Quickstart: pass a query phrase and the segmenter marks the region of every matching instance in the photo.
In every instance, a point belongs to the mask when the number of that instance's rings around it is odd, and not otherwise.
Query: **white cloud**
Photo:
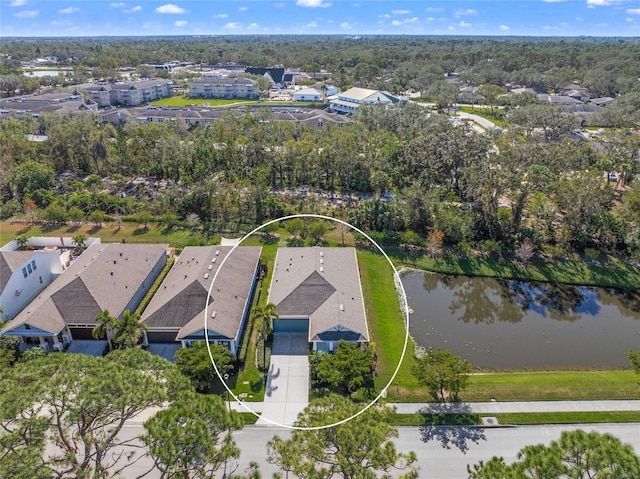
[[[379,15],[379,18],[391,18],[391,15],[387,14],[383,14]]]
[[[28,0],[13,0],[10,4],[11,7],[17,7],[26,5],[28,2]]]
[[[587,0],[587,6],[609,6],[619,2],[612,0]]]
[[[230,22],[225,25],[224,26],[223,28],[227,30],[235,30],[240,28],[241,26],[241,24],[236,22]]]
[[[463,21],[460,21],[458,25],[463,28],[468,28],[472,26],[471,24]]]
[[[285,3],[281,2],[276,2],[278,3],[274,3],[274,8],[280,9],[285,7],[286,6]]]
[[[224,19],[228,18],[228,14],[224,13],[220,14],[215,14],[214,13],[213,18],[218,19]]]
[[[177,27],[182,27],[187,25],[188,23],[188,21],[182,20],[177,20],[179,21],[175,21],[174,24]]]
[[[442,7],[427,7],[425,10],[425,11],[433,13],[443,12],[445,9]]]
[[[53,21],[52,20],[51,25],[56,26],[63,26],[68,27],[73,25],[73,23],[69,20],[62,20],[58,21]]]
[[[543,2],[548,3],[561,3],[567,0],[542,0]]]
[[[625,11],[627,14],[640,15],[640,8],[632,9],[630,8]]]
[[[625,20],[630,23],[635,21],[634,20],[634,19],[630,17],[626,17]]]
[[[415,23],[419,21],[419,18],[417,17],[413,17],[411,18],[405,19],[405,23]]]
[[[510,27],[506,25],[500,25],[499,27],[500,31],[509,31],[510,29]]]
[[[396,15],[406,15],[411,13],[411,11],[409,10],[393,10],[392,13]]]
[[[254,29],[259,28],[259,26],[256,22],[252,22],[254,23],[249,24],[247,28],[250,29]]]
[[[113,2],[109,4],[110,9],[111,8],[121,8],[125,7],[125,3],[121,2],[118,3],[114,2]]]
[[[459,9],[454,12],[454,17],[458,18],[462,16],[469,16],[476,15],[478,14],[477,10],[473,9]]]
[[[436,19],[433,17],[427,17],[426,21],[427,20],[428,22],[432,22]]]
[[[331,2],[324,3],[324,0],[296,0],[296,5],[297,5],[301,7],[327,7],[331,6]]]
[[[311,28],[316,28],[318,26],[317,22],[313,21],[309,23],[306,26],[306,27]]]
[[[340,25],[341,28],[346,29],[352,29],[353,27],[350,23],[346,22],[342,22]]]
[[[187,13],[185,9],[174,4],[165,4],[155,9],[156,14],[157,13],[164,14],[180,14]]]
[[[38,16],[39,14],[39,10],[23,10],[12,15],[19,18],[34,18]]]
[[[139,4],[138,6],[135,6],[129,10],[124,10],[125,13],[132,13],[137,12],[142,10],[142,8]]]
[[[58,10],[58,13],[63,14],[73,14],[79,12],[80,9],[75,7],[69,7],[64,9]]]
[[[577,16],[579,17],[575,17],[575,20],[578,22],[580,22],[584,20],[583,17]]]
[[[246,6],[242,6],[237,8],[238,12],[243,12],[248,11],[248,7]]]
[[[399,26],[403,25],[403,22],[399,20],[393,20],[391,23],[391,25],[395,26]]]
[[[354,3],[353,2],[352,7],[358,8],[361,7],[361,4],[359,3]]]

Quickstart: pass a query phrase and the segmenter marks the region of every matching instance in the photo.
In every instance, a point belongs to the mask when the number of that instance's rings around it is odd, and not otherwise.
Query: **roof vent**
[[[320,268],[320,272],[323,273],[324,272],[324,268],[322,265]]]
[[[213,268],[213,265],[210,264],[208,267],[208,269],[210,272]]]
[[[211,262],[212,263],[216,263],[216,258],[213,258]]]
[[[114,274],[113,270],[112,272],[111,270],[110,275],[113,276]]]
[[[204,275],[204,279],[208,279],[209,277],[209,273],[205,273]]]
[[[217,313],[218,312],[214,310],[211,315],[211,318],[215,318]]]
[[[320,257],[324,257],[324,254],[321,250],[320,255]]]
[[[324,264],[324,261],[321,257],[320,262],[320,264]]]
[[[340,304],[340,310],[342,311],[346,310],[344,308],[344,304]]]
[[[220,252],[219,250],[216,250],[215,255],[218,256],[219,256]]]

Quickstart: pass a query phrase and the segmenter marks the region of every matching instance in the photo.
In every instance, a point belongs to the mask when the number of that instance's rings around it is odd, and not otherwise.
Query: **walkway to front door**
[[[276,426],[265,419],[284,425],[293,425],[299,413],[303,411],[308,404],[309,388],[308,333],[297,333],[275,332],[263,406],[261,417],[256,424]]]

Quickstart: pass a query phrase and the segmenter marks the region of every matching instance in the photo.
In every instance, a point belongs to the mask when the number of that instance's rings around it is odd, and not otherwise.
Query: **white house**
[[[336,95],[330,101],[330,108],[337,112],[351,114],[357,111],[358,107],[363,104],[390,104],[400,102],[399,98],[392,95],[388,92],[363,88],[354,87]]]
[[[19,243],[14,240],[0,248],[0,307],[2,311],[0,317],[5,321],[12,319],[23,309],[62,272],[70,261],[70,251],[73,246],[71,238],[31,237],[26,244],[29,250],[19,251]],[[100,239],[91,238],[86,241],[87,246],[96,243],[100,243]]]
[[[294,93],[293,97],[293,101],[304,101],[319,102],[323,100],[323,92],[317,89],[313,88],[306,88],[298,90]]]

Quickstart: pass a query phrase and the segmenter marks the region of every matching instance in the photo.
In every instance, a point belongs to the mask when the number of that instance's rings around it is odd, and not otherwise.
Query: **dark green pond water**
[[[640,293],[636,290],[623,290],[482,278],[442,275],[411,271],[402,273],[402,281],[406,291],[409,307],[414,311],[410,316],[410,332],[416,343],[424,347],[447,349],[469,360],[475,368],[494,370],[535,369],[605,369],[628,368],[629,362],[625,353],[629,348],[640,349]]]

